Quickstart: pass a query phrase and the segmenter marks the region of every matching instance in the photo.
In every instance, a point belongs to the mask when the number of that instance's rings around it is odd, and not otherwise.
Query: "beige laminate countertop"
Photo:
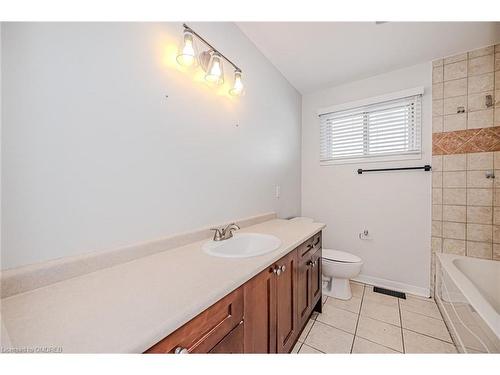
[[[275,219],[242,229],[241,231],[272,234],[280,238],[282,243],[279,249],[264,255],[248,258],[224,258],[211,256],[201,251],[201,246],[206,240],[158,253],[6,298],[1,300],[1,311],[2,329],[6,331],[11,347],[18,348],[51,347],[61,347],[64,353],[141,353],[273,263],[308,238],[324,228],[325,224]]]

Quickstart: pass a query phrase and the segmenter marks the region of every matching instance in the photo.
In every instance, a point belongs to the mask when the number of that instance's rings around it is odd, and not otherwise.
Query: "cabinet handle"
[[[316,246],[320,243],[320,238],[319,236],[316,242],[313,246],[315,247]]]
[[[286,270],[286,266],[284,265],[283,264],[280,268],[282,273],[284,273]]]
[[[189,353],[188,349],[184,348],[179,346],[180,347],[176,347],[174,353],[177,354],[189,354]]]
[[[277,266],[273,269],[273,273],[274,273],[278,276],[280,275],[282,271],[281,272],[281,267]]]
[[[312,249],[314,246],[313,244],[308,244],[307,247],[308,250]]]

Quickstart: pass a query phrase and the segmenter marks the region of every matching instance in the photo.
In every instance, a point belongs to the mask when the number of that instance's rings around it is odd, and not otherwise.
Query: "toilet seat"
[[[343,251],[328,249],[322,249],[322,258],[325,260],[334,262],[345,263],[358,263],[362,262],[362,259],[355,255]]]

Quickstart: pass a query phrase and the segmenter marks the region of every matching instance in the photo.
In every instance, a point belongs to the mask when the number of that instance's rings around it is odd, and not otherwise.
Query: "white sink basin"
[[[281,240],[273,235],[254,233],[237,233],[230,239],[219,241],[208,241],[202,245],[202,250],[208,254],[213,256],[233,258],[240,258],[251,257],[265,254],[275,250],[281,246]]]

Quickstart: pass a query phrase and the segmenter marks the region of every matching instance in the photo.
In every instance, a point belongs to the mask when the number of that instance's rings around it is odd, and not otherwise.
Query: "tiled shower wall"
[[[432,265],[435,265],[434,256],[436,252],[451,253],[475,257],[500,260],[500,44],[433,61],[433,131],[432,250]],[[496,178],[487,178],[486,173],[496,173]],[[489,104],[487,96],[492,96]]]

